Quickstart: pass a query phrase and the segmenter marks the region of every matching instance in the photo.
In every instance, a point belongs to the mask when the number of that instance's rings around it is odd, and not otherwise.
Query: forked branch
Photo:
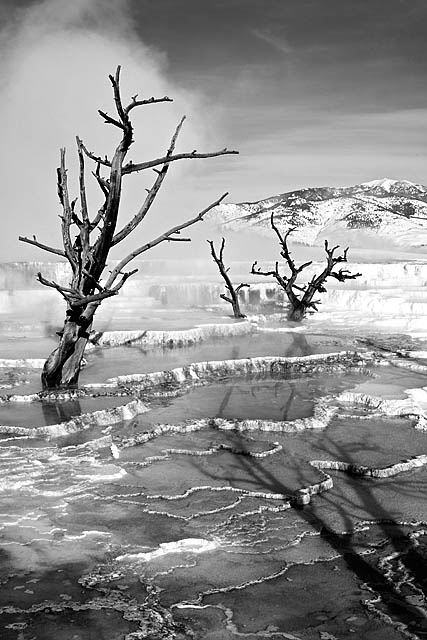
[[[45,286],[53,288],[57,290],[72,308],[79,307],[85,307],[90,304],[96,302],[100,302],[105,299],[112,296],[117,295],[120,290],[128,278],[138,271],[137,269],[121,274],[123,276],[118,283],[113,287],[111,289],[103,288],[98,284],[96,287],[100,293],[84,295],[77,289],[72,287],[67,287],[60,285],[54,281],[50,281],[43,277],[39,271],[37,277],[38,281]]]
[[[255,261],[252,266],[251,273],[255,275],[260,275],[274,278],[285,293],[290,303],[290,309],[288,315],[289,320],[301,321],[308,310],[317,310],[317,306],[321,301],[313,299],[316,294],[326,292],[325,282],[331,276],[341,282],[359,277],[361,273],[352,273],[344,268],[334,272],[336,265],[347,262],[348,247],[340,254],[334,253],[339,249],[338,245],[330,248],[327,239],[325,242],[326,264],[322,272],[318,275],[314,275],[308,283],[302,286],[296,284],[297,277],[302,271],[312,264],[312,260],[297,266],[291,256],[288,246],[288,238],[294,229],[290,229],[283,235],[276,225],[272,213],[271,220],[271,225],[279,240],[280,246],[280,254],[285,260],[290,272],[290,276],[280,274],[279,263],[276,261],[274,270],[264,271],[258,267]]]
[[[183,229],[203,220],[205,216],[210,210],[219,205],[228,194],[227,192],[195,216],[195,217],[171,228],[167,231],[151,241],[141,246],[133,251],[120,261],[118,265],[113,269],[107,281],[106,287],[111,287],[118,275],[126,266],[130,262],[138,256],[161,243],[167,241],[187,241],[189,240],[175,237]]]
[[[234,287],[228,274],[229,270],[225,265],[223,260],[223,256],[225,245],[225,238],[222,238],[219,254],[217,254],[213,241],[209,240],[207,241],[210,247],[212,257],[218,268],[221,275],[225,282],[225,286],[229,294],[220,294],[220,298],[231,304],[233,309],[234,318],[242,318],[247,317],[242,312],[240,308],[239,295],[238,295],[242,288],[249,287],[251,286],[246,283],[241,283],[236,287]]]

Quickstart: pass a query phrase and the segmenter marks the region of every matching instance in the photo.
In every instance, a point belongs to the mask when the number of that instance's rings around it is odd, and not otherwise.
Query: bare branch
[[[258,262],[256,260],[252,265],[251,270],[251,274],[256,275],[268,276],[275,277],[278,275],[278,262],[275,262],[276,266],[275,270],[268,271],[264,271],[259,267],[257,267]]]
[[[172,102],[173,100],[167,96],[165,96],[162,98],[157,98],[152,97],[148,99],[142,100],[137,100],[137,95],[132,97],[132,101],[125,109],[125,113],[128,114],[134,108],[140,106],[164,102]]]
[[[239,319],[246,317],[241,311],[238,293],[243,287],[249,287],[248,284],[241,283],[238,287],[234,287],[228,274],[229,268],[226,268],[223,259],[225,244],[225,239],[223,236],[218,256],[213,241],[207,240],[211,250],[211,255],[219,270],[220,274],[223,278],[225,282],[225,286],[231,296],[222,293],[219,297],[232,305],[234,317]]]
[[[249,289],[250,285],[251,284],[244,283],[240,283],[235,289],[236,293],[237,293],[243,288],[248,287]]]
[[[118,294],[118,291],[114,290],[105,290],[97,294],[72,298],[70,295],[68,298],[69,303],[74,307],[85,306],[91,303],[95,302],[99,302],[106,298],[111,297]]]
[[[92,152],[88,150],[86,146],[81,141],[81,147],[86,156],[91,159],[97,164],[111,168],[112,163],[111,162],[107,157],[102,158],[101,156],[98,156]]]
[[[92,281],[93,285],[98,291],[102,291],[104,290],[100,283],[84,268],[82,268],[82,271],[83,275],[84,275]]]
[[[85,306],[93,302],[99,302],[106,298],[111,297],[118,294],[120,290],[128,278],[130,277],[138,271],[137,267],[136,269],[122,274],[122,277],[118,283],[112,289],[102,288],[101,289],[100,293],[86,296],[79,295],[73,300],[72,305],[75,306]]]
[[[114,125],[115,126],[123,130],[125,129],[125,125],[121,122],[108,115],[107,113],[101,110],[98,110],[99,115],[104,118],[105,122],[105,123]]]
[[[100,287],[100,292],[92,295],[84,295],[82,294],[74,288],[70,288],[60,285],[54,281],[50,281],[43,277],[42,274],[38,271],[37,278],[41,284],[56,289],[66,300],[72,307],[86,306],[87,305],[94,302],[99,302],[106,298],[111,297],[117,294],[128,278],[139,270],[135,269],[130,272],[122,274],[122,277],[115,287],[111,289],[103,288]]]
[[[295,226],[288,229],[284,236],[283,236],[274,222],[274,213],[272,213],[270,221],[271,225],[277,236],[279,240],[281,247],[281,256],[285,259],[292,274],[294,278],[304,269],[312,264],[312,260],[307,262],[298,267],[296,267],[295,263],[291,256],[287,243],[288,238],[293,231],[295,231]]]
[[[105,213],[105,205],[99,209],[97,214],[91,223],[91,230],[95,229],[99,224],[104,217]]]
[[[128,278],[135,274],[138,270],[138,268],[136,268],[129,272],[127,272],[122,274],[122,277],[118,284],[112,289],[116,292],[120,290]]]
[[[91,173],[96,179],[101,190],[104,195],[105,199],[104,204],[101,206],[92,222],[90,224],[90,230],[95,229],[103,218],[105,214],[105,210],[108,198],[109,190],[109,182],[100,175],[100,165],[98,162],[97,166],[96,171]]]
[[[72,209],[70,203],[68,191],[67,172],[65,162],[65,148],[60,149],[60,166],[57,171],[58,177],[58,192],[63,209],[62,224],[62,236],[65,255],[69,262],[74,272],[76,268],[76,263],[71,240],[70,229],[72,222]]]
[[[65,289],[56,283],[57,282],[47,280],[42,276],[41,272],[37,272],[37,278],[39,282],[45,286],[47,286],[55,289],[67,300],[68,300],[66,291],[63,290]]]
[[[202,220],[209,211],[220,204],[224,198],[228,195],[228,191],[219,198],[194,217],[170,229],[160,236],[136,249],[123,259],[119,263],[111,273],[106,286],[109,287],[113,284],[117,276],[128,263],[142,253],[167,240],[174,234],[176,234],[183,229],[188,227]]]
[[[35,239],[30,239],[26,237],[19,236],[19,241],[21,241],[37,247],[45,251],[61,256],[61,257],[65,257],[65,253],[63,250],[54,248],[39,242],[34,238]]]
[[[345,270],[341,269],[337,272],[331,272],[331,274],[330,275],[336,279],[341,282],[345,282],[347,280],[356,278],[362,276],[362,274],[360,273],[352,274],[349,270]]]
[[[225,246],[225,238],[223,237],[222,239],[219,256],[219,261],[224,267],[223,262],[223,254]],[[214,256],[214,251],[213,242],[211,246],[211,251],[215,260],[216,261],[217,261],[215,255]],[[228,270],[229,269],[225,270],[228,271]]]
[[[326,238],[324,243],[325,247],[325,250],[328,255],[328,256],[332,257],[334,253],[339,247],[339,245],[334,246],[332,249],[329,249],[329,246],[328,241]]]
[[[118,115],[122,123],[125,123],[128,119],[127,115],[124,110],[121,99],[120,88],[120,79],[121,65],[117,65],[115,76],[109,75],[110,80],[113,88],[114,95],[114,99]]]
[[[133,218],[122,230],[115,235],[112,241],[112,246],[120,242],[126,237],[140,224],[147,214],[159,190],[168,171],[169,165],[165,163],[161,171],[157,171],[157,177],[154,183],[137,214]],[[171,156],[175,147],[181,129],[185,120],[185,115],[177,126],[170,143],[166,156],[167,157]]]
[[[88,223],[88,209],[86,192],[85,181],[85,170],[84,153],[82,149],[82,142],[78,136],[76,138],[78,152],[79,162],[79,176],[80,198],[81,210],[83,222],[86,224]]]
[[[115,150],[111,164],[109,180],[109,186],[103,213],[104,221],[102,231],[99,235],[93,247],[92,254],[97,267],[95,277],[99,276],[105,266],[105,262],[109,251],[112,245],[117,223],[121,194],[123,171],[123,163],[126,157],[128,151],[133,142],[133,127],[128,115],[124,111],[121,99],[119,82],[120,78],[120,66],[118,66],[114,77],[110,75],[110,80],[112,84],[114,93],[114,99],[120,122],[124,125],[122,138]]]
[[[123,167],[123,175],[140,171],[149,168],[179,160],[186,159],[196,159],[218,157],[218,156],[227,155],[238,154],[239,152],[235,150],[229,150],[225,148],[219,151],[208,153],[198,153],[195,151],[188,153],[183,153],[170,156],[164,156],[157,159],[135,164],[131,162]]]
[[[96,179],[100,187],[100,188],[106,198],[108,196],[109,188],[109,184],[108,180],[107,180],[101,176],[100,171],[100,165],[101,164],[97,163],[97,167],[95,172],[91,172]]]

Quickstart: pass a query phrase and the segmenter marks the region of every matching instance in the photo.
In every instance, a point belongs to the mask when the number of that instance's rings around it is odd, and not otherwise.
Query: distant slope
[[[394,180],[386,178],[348,187],[336,188],[332,187],[308,188],[282,194],[251,203],[222,204],[211,211],[211,221],[214,217],[223,230],[251,230],[264,235],[271,233],[270,218],[273,212],[276,223],[280,229],[296,228],[291,238],[297,242],[310,245],[315,244],[318,240],[334,231],[351,230],[359,230],[372,235],[383,237],[405,246],[420,246],[427,245],[427,187],[404,180]]]

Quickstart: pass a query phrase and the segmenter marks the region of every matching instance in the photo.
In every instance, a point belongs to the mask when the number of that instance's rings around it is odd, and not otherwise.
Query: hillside
[[[309,245],[315,244],[325,236],[342,231],[358,231],[365,235],[378,236],[404,246],[422,247],[427,244],[427,187],[404,180],[393,180],[386,178],[346,187],[330,187],[308,188],[285,193],[255,202],[247,202],[236,204],[223,204],[215,208],[211,214],[223,230],[250,230],[265,235],[271,233],[270,220],[272,212],[278,227],[284,230],[294,226],[293,241]]]

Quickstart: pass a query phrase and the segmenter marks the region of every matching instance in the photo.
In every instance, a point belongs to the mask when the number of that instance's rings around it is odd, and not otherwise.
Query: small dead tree
[[[231,304],[232,306],[234,317],[238,319],[247,317],[241,312],[239,300],[239,293],[242,288],[251,286],[249,284],[241,283],[235,288],[229,277],[228,273],[230,269],[225,267],[223,260],[223,255],[225,244],[225,238],[222,239],[219,255],[216,252],[213,241],[209,240],[207,241],[210,246],[212,258],[218,267],[219,271],[225,282],[225,286],[229,293],[229,295],[224,294],[220,294],[220,298]]]
[[[288,319],[294,321],[301,321],[307,312],[312,310],[317,311],[317,306],[321,300],[312,300],[317,294],[326,292],[325,283],[328,278],[332,277],[341,282],[359,277],[361,273],[352,274],[349,270],[344,269],[334,270],[337,264],[346,263],[347,259],[348,247],[339,255],[334,255],[339,246],[329,248],[328,240],[325,240],[326,266],[319,275],[314,275],[306,285],[302,286],[295,284],[299,275],[305,268],[311,265],[311,260],[297,267],[291,256],[287,243],[289,235],[296,229],[290,228],[283,236],[274,222],[273,213],[270,220],[272,228],[278,237],[281,248],[280,255],[285,259],[291,275],[286,277],[279,272],[279,263],[276,261],[274,270],[263,271],[257,266],[257,262],[252,263],[251,274],[273,277],[284,291],[290,303],[290,309],[288,313]]]
[[[114,74],[109,76],[112,86],[116,115],[112,116],[103,111],[98,111],[104,122],[117,128],[122,136],[111,158],[99,156],[87,149],[80,138],[76,138],[79,163],[79,198],[71,199],[68,188],[65,149],[61,149],[60,166],[57,170],[57,183],[59,200],[62,207],[61,224],[63,249],[55,248],[39,242],[36,238],[19,237],[22,241],[66,259],[71,267],[71,281],[68,287],[46,279],[39,272],[38,279],[41,284],[56,290],[66,301],[66,314],[63,329],[59,333],[59,344],[46,360],[42,374],[43,388],[77,385],[83,355],[96,310],[105,299],[118,294],[124,283],[138,270],[124,271],[128,264],[135,258],[164,241],[190,241],[190,238],[179,236],[182,230],[202,220],[207,213],[221,202],[227,194],[223,195],[192,218],[169,229],[157,237],[146,242],[124,257],[108,274],[104,275],[110,250],[121,242],[143,222],[167,174],[171,163],[183,159],[210,158],[239,152],[225,149],[209,153],[199,153],[195,150],[188,153],[174,153],[176,142],[185,119],[185,115],[177,126],[165,155],[151,160],[135,163],[131,161],[125,162],[129,150],[134,140],[134,131],[131,116],[137,107],[172,101],[169,97],[140,99],[135,94],[127,105],[123,102],[120,87],[120,65]],[[157,175],[139,209],[127,223],[117,230],[123,177],[143,170],[153,169]],[[100,189],[102,201],[101,208],[90,218],[86,187],[85,158],[93,162],[95,169],[92,173]],[[79,214],[75,205],[79,201]]]

